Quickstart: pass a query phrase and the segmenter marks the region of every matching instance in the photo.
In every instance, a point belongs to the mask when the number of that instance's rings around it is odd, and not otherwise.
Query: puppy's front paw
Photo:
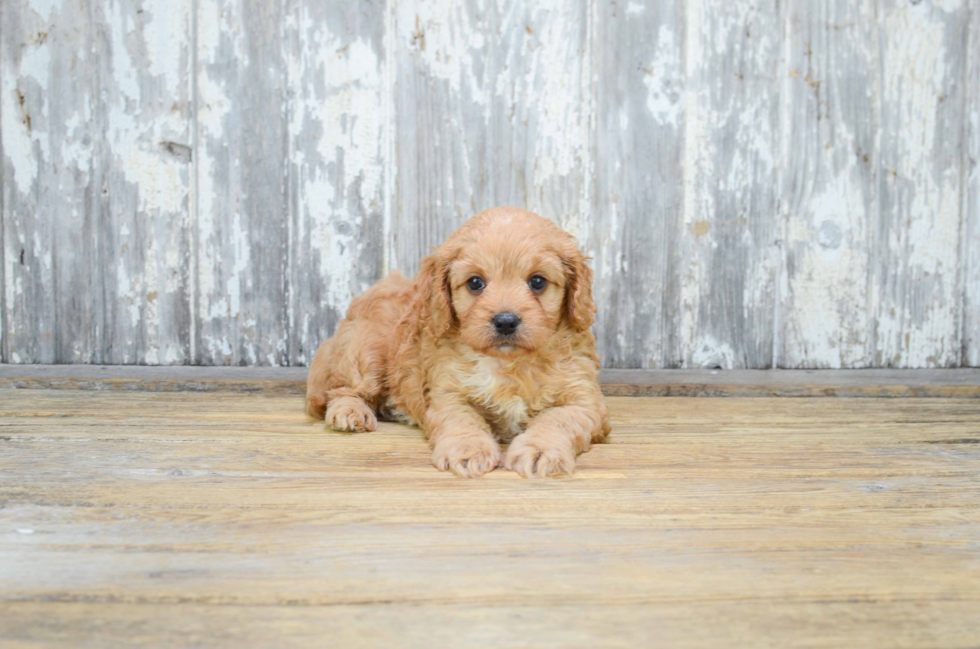
[[[497,442],[487,435],[482,433],[470,435],[445,435],[436,444],[433,451],[432,460],[434,466],[443,471],[451,471],[462,477],[479,477],[493,470],[500,464],[500,450]]]
[[[516,472],[526,478],[538,478],[573,473],[575,466],[575,453],[570,444],[559,441],[530,437],[525,433],[514,439],[509,448],[505,462],[505,468]]]
[[[330,401],[325,414],[325,422],[327,427],[340,431],[359,432],[374,431],[377,427],[377,419],[375,413],[362,399],[355,397],[340,397]]]

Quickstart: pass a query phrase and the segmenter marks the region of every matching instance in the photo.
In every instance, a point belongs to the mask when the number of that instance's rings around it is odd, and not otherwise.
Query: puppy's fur
[[[413,283],[394,272],[354,301],[335,335],[320,345],[308,376],[307,411],[312,416],[325,419],[329,427],[344,431],[374,431],[378,417],[420,425],[432,446],[434,466],[464,476],[480,476],[497,467],[502,457],[498,441],[510,443],[503,466],[529,478],[573,472],[576,456],[609,434],[608,413],[597,381],[599,362],[590,328],[594,321],[592,273],[570,235],[536,214],[514,208],[497,208],[475,215],[423,261]],[[492,321],[500,313],[516,314],[521,321],[513,335],[500,334]]]

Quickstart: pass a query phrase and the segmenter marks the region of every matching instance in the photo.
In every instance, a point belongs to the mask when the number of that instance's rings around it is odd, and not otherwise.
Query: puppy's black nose
[[[511,312],[504,312],[495,315],[491,320],[498,334],[508,336],[513,334],[517,329],[521,321],[520,317]]]

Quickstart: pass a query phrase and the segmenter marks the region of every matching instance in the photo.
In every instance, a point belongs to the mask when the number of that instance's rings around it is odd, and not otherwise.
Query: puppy
[[[599,360],[590,328],[596,311],[592,296],[592,273],[572,237],[544,218],[518,208],[496,208],[475,215],[423,261],[413,283],[395,271],[354,301],[334,336],[320,345],[308,374],[307,412],[338,431],[375,431],[378,418],[420,425],[431,443],[433,465],[465,477],[479,477],[501,464],[500,442],[510,443],[503,465],[525,477],[543,477],[573,472],[576,456],[609,434],[608,413],[598,383]]]

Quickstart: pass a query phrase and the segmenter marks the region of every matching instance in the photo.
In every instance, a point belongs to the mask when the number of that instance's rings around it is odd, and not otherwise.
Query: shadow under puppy
[[[316,353],[308,375],[307,410],[312,417],[325,418],[327,426],[342,431],[374,431],[378,418],[420,425],[432,445],[434,466],[467,477],[481,476],[501,464],[500,442],[510,443],[503,466],[529,478],[573,472],[576,456],[609,434],[608,413],[598,383],[599,361],[590,329],[595,316],[591,272],[571,236],[546,219],[518,208],[495,208],[474,216],[424,260],[413,282],[394,272],[354,300],[334,336],[324,342]]]

